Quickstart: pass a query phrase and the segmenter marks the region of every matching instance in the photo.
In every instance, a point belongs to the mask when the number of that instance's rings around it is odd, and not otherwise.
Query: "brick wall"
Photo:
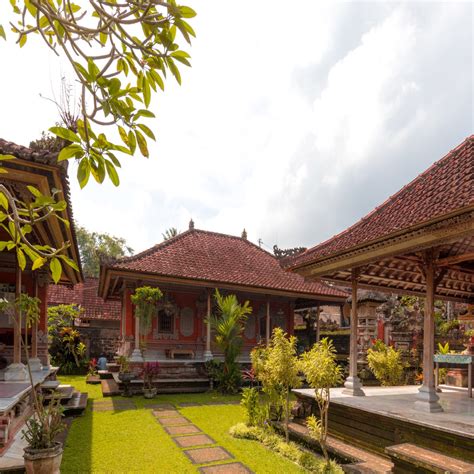
[[[92,326],[86,327],[75,327],[80,333],[83,341],[87,348],[87,353],[89,358],[96,358],[103,354],[111,361],[118,349],[120,342],[120,332],[118,324],[111,327]]]

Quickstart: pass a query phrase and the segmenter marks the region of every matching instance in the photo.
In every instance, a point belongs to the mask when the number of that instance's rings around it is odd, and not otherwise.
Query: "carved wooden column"
[[[266,344],[268,345],[270,344],[271,334],[271,330],[270,307],[270,302],[271,301],[267,300],[266,305]]]
[[[22,338],[21,332],[22,330],[22,319],[21,314],[15,309],[14,323],[13,346],[13,363],[8,366],[5,372],[4,377],[5,381],[19,381],[27,379],[27,371],[25,365],[21,362]],[[22,284],[21,271],[17,263],[16,271],[15,299],[19,298],[21,294],[21,286]]]
[[[140,363],[144,362],[142,352],[140,349],[140,319],[134,313],[133,315],[135,322],[134,349],[132,353],[130,358],[130,362],[136,363]],[[131,310],[134,312],[134,309]]]
[[[36,321],[32,324],[31,333],[31,345],[30,366],[32,371],[42,371],[42,364],[38,356],[38,321]],[[34,296],[37,297],[39,296],[39,285],[38,276],[36,273],[33,277],[34,291]],[[47,314],[42,314],[39,316],[47,318]],[[46,306],[44,303],[44,311],[47,312]]]
[[[316,330],[316,342],[317,344],[320,340],[320,306],[318,302],[316,311],[317,311]]]
[[[365,394],[362,389],[362,384],[357,375],[358,371],[357,365],[358,353],[357,333],[358,327],[357,300],[359,269],[353,268],[351,273],[352,285],[352,302],[350,328],[350,344],[349,367],[349,375],[345,381],[343,393],[344,393],[356,396],[364,396]]]
[[[203,356],[206,361],[212,359],[213,355],[211,349],[211,326],[210,319],[211,321],[212,303],[212,297],[211,292],[209,289],[207,292],[206,322],[206,330],[205,351]]]
[[[415,404],[416,408],[428,412],[439,412],[444,411],[439,403],[439,397],[436,392],[434,373],[434,338],[435,334],[434,311],[434,299],[436,287],[439,282],[441,275],[436,275],[436,269],[434,263],[434,254],[431,249],[423,254],[423,272],[425,277],[426,287],[426,293],[424,311],[423,350],[423,383],[419,390]]]

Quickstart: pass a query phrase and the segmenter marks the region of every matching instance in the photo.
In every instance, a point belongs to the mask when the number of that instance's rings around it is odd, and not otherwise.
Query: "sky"
[[[182,86],[168,80],[165,91],[154,98],[150,107],[158,118],[150,123],[158,138],[150,147],[150,158],[123,157],[120,187],[91,183],[81,191],[75,179],[78,164],[70,163],[73,211],[76,221],[88,229],[122,237],[138,252],[162,241],[162,233],[171,226],[185,231],[192,217],[196,228],[238,235],[246,228],[249,239],[269,249],[276,243],[279,247],[313,246],[353,224],[474,132],[473,50],[474,9],[473,2],[342,2],[261,0],[246,4],[220,0],[186,1],[199,15],[190,22],[198,35],[190,49],[192,68],[182,70]],[[61,75],[68,75],[67,63],[51,54],[38,38],[19,50],[10,33],[8,42],[0,41],[1,64],[9,67],[0,76],[0,137],[25,145],[59,120],[55,106],[40,96],[58,95]],[[8,15],[7,1],[0,8],[0,24]]]

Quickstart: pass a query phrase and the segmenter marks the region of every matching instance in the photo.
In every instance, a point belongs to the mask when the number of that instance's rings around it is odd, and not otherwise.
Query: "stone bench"
[[[385,450],[392,460],[394,467],[393,473],[410,473],[431,472],[439,474],[451,473],[464,474],[474,474],[474,464],[425,448],[409,443],[400,444],[388,447]]]

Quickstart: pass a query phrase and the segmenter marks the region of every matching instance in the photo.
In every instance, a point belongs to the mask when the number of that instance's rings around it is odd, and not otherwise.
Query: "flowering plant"
[[[146,362],[143,369],[142,374],[144,382],[145,387],[149,389],[153,388],[153,379],[157,377],[159,373],[160,369],[159,363],[157,362]]]

